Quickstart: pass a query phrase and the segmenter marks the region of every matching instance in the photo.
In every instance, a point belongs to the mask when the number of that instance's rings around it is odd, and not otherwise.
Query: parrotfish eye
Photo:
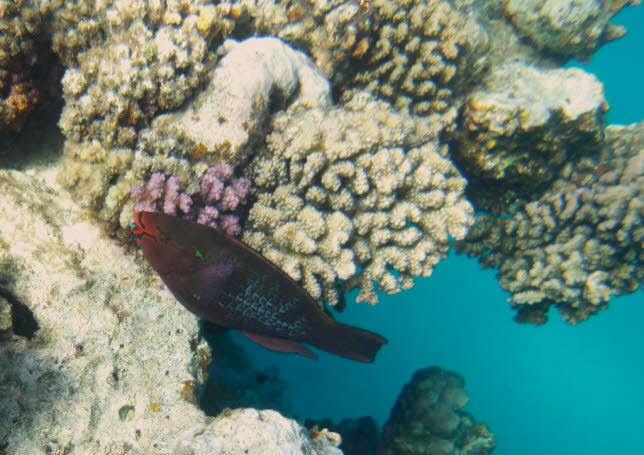
[[[133,222],[131,222],[129,226],[131,230],[132,229],[136,229],[136,224]]]

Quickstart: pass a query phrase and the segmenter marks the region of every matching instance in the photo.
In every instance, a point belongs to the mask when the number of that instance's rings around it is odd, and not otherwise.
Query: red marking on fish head
[[[162,275],[173,270],[179,270],[185,260],[186,253],[182,251],[182,247],[167,233],[163,232],[160,228],[156,219],[156,214],[149,212],[135,212],[133,234],[151,265]]]

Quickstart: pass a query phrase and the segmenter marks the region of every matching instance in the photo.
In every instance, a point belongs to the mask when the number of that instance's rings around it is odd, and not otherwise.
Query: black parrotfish
[[[199,317],[221,327],[238,330],[256,342],[268,348],[283,352],[293,352],[314,358],[317,357],[301,343],[306,343],[337,355],[362,362],[372,362],[377,352],[386,341],[383,337],[371,332],[334,321],[305,289],[259,253],[238,240],[217,229],[165,214],[146,212],[135,212],[134,217],[133,233],[148,261],[180,303]]]

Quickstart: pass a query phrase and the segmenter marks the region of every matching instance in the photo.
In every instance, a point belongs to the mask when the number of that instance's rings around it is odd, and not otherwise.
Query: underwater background
[[[641,361],[644,274],[644,6],[628,8],[614,19],[630,33],[608,23],[622,7],[635,6],[640,0],[106,0],[99,2],[0,1],[0,454],[376,455],[376,440],[385,454],[644,454],[644,368]],[[235,235],[286,272],[318,298],[345,310],[343,289],[361,288],[348,294],[345,311],[328,310],[341,322],[381,334],[389,340],[373,363],[354,362],[316,349],[319,361],[264,349],[232,329],[249,330],[258,319],[283,348],[280,328],[309,322],[304,306],[295,323],[274,303],[273,284],[242,287],[234,278],[222,284],[237,306],[215,313],[194,311],[208,322],[183,308],[203,310],[235,264],[242,279],[269,270],[267,277],[294,285],[265,263],[257,266],[238,257],[221,260],[221,246],[239,245],[232,239],[200,246],[194,219]],[[299,340],[357,360],[371,360],[383,340],[379,337],[364,353],[350,350],[365,345],[341,342],[332,332]],[[404,212],[423,208],[422,230]],[[141,224],[153,215],[140,212],[161,211],[167,221]],[[448,252],[449,240],[476,259]],[[404,387],[414,374],[416,396]],[[397,295],[377,293],[415,286]],[[168,274],[179,276],[174,288],[166,281]],[[546,322],[544,325],[519,324],[515,320]],[[561,316],[583,322],[571,327]],[[379,441],[374,433],[388,420]]]
[[[242,344],[258,367],[279,366],[281,378],[288,382],[286,397],[297,416],[318,419],[329,417],[335,421],[371,415],[381,424],[385,422],[402,386],[408,382],[415,370],[432,365],[460,373],[465,377],[470,402],[464,409],[488,424],[497,437],[496,455],[642,453],[644,443],[644,365],[642,361],[644,306],[642,292],[611,299],[610,309],[574,327],[562,322],[558,313],[551,309],[547,324],[538,327],[514,322],[507,294],[499,287],[494,270],[481,270],[476,260],[453,254],[440,263],[430,278],[418,279],[414,288],[394,296],[382,295],[377,307],[354,303],[355,294],[349,295],[347,309],[335,318],[383,334],[389,341],[373,364],[365,365],[338,358],[318,350],[319,361],[269,352],[236,333],[235,340]],[[602,48],[586,63],[575,62],[566,66],[580,66],[602,80],[610,108],[606,124],[629,124],[644,119],[644,7],[627,8],[613,20],[629,29],[625,37]]]

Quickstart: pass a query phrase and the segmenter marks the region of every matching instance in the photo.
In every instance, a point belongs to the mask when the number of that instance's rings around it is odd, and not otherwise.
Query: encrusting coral
[[[413,286],[412,276],[429,276],[435,266],[446,254],[450,238],[462,239],[472,221],[472,208],[463,195],[465,181],[445,155],[428,123],[393,111],[387,103],[375,101],[363,93],[343,108],[297,110],[277,117],[274,123],[275,132],[268,138],[269,152],[257,155],[244,172],[255,183],[257,200],[251,208],[245,227],[243,239],[288,273],[295,281],[300,281],[315,298],[322,298],[333,306],[339,302],[338,283],[345,289],[359,288],[358,301],[377,303],[376,288],[391,294]]]
[[[556,306],[565,320],[573,324],[582,321],[606,307],[611,296],[633,292],[642,287],[644,277],[644,123],[627,127],[608,126],[606,144],[597,156],[588,156],[566,166],[562,171],[559,179],[538,199],[527,204],[511,218],[481,215],[465,240],[457,244],[457,250],[478,258],[483,267],[498,267],[497,276],[502,287],[511,293],[510,301],[518,313],[516,319],[522,322],[544,323],[550,306]]]
[[[410,382],[404,386],[382,431],[379,453],[383,455],[487,455],[493,452],[496,446],[496,438],[485,423],[476,423],[471,415],[461,409],[466,405],[469,399],[464,389],[465,381],[461,375],[435,367],[428,367],[415,372]]]

